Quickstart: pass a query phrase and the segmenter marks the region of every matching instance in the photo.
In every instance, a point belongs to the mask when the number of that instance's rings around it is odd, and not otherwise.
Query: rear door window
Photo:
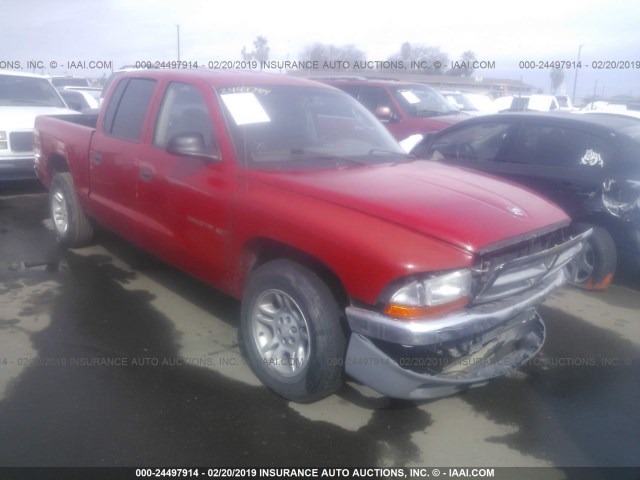
[[[110,100],[107,112],[105,114],[105,121],[104,126],[106,134],[121,139],[135,142],[139,142],[142,128],[154,89],[156,82],[151,79],[133,78],[124,80],[118,84]]]
[[[611,148],[609,144],[604,138],[586,131],[569,128],[530,123],[523,123],[513,139],[508,157],[511,162],[556,167],[586,167],[603,168],[611,156]]]

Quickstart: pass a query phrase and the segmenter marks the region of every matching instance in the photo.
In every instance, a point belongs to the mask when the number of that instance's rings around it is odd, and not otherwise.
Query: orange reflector
[[[613,279],[613,274],[609,273],[611,274],[606,275],[602,282],[595,284],[594,284],[590,278],[585,284],[585,288],[591,290],[602,290],[607,288],[612,281]]]
[[[431,317],[448,313],[463,308],[469,301],[469,297],[464,297],[449,303],[435,306],[410,307],[391,304],[386,307],[385,313],[389,315],[400,319],[407,320],[427,317]]]

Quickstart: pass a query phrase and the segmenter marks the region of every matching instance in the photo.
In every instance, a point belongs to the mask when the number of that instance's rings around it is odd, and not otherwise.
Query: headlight
[[[609,213],[624,220],[630,220],[633,216],[637,209],[640,209],[640,181],[628,180],[617,181],[612,179],[608,179],[603,183],[602,196],[602,200],[605,207]]]
[[[0,149],[6,149],[8,148],[7,139],[7,135],[6,131],[0,131]]]
[[[471,272],[467,270],[460,270],[424,279],[411,281],[391,294],[384,313],[395,317],[407,319],[439,315],[462,308],[469,302],[471,293]]]
[[[40,141],[39,132],[36,130],[34,130],[33,135],[34,156],[35,156],[37,162],[40,158],[41,154],[41,145]]]

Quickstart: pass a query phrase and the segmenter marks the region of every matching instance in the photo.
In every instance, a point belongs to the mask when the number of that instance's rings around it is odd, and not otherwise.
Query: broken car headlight
[[[640,213],[640,181],[628,180],[614,180],[609,178],[604,182],[602,192],[602,200],[604,205],[608,212],[615,216],[624,220],[630,220],[634,214]]]
[[[413,280],[394,291],[390,296],[385,308],[385,314],[402,319],[412,319],[436,316],[463,308],[470,301],[472,276],[470,270],[465,269],[433,276],[428,278]]]

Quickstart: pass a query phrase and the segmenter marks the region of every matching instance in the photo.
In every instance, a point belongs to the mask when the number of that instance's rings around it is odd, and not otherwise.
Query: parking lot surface
[[[455,396],[422,403],[388,399],[350,381],[337,394],[314,404],[295,404],[276,396],[260,384],[245,363],[237,343],[239,303],[150,256],[112,234],[101,231],[94,246],[66,251],[57,245],[48,219],[47,194],[36,183],[0,186],[0,437],[4,439],[0,457],[1,466],[430,466],[541,466],[558,468],[558,478],[565,478],[562,467],[589,466],[639,466],[640,386],[640,286],[637,272],[624,271],[606,292],[588,292],[568,287],[559,291],[539,309],[547,324],[547,341],[540,356],[518,372]]]

